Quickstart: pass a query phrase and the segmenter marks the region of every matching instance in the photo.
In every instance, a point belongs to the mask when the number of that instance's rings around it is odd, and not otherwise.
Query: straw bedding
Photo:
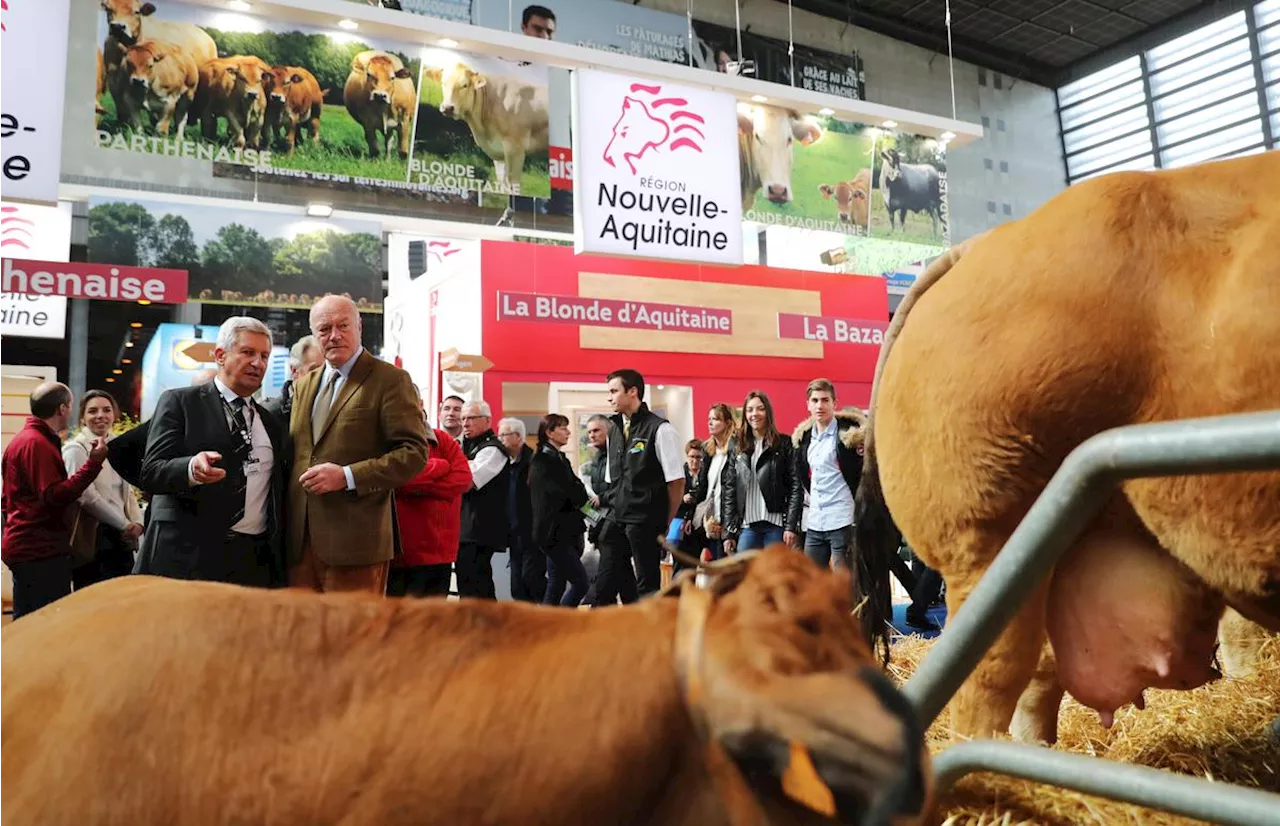
[[[1060,718],[1058,749],[1280,792],[1280,639],[1270,639],[1264,648],[1252,677],[1220,680],[1190,692],[1148,690],[1145,712],[1128,707],[1117,712],[1114,726],[1109,732],[1099,724],[1097,714],[1066,697]],[[1188,826],[1202,821],[1168,815],[1023,780],[988,774],[970,775],[940,802],[941,821],[947,826],[1017,826],[1022,823],[1049,826],[1081,826],[1085,824],[1142,824],[1146,826]],[[906,681],[930,647],[932,642],[912,636],[895,639],[891,672],[897,682]],[[953,741],[947,710],[927,733],[930,747],[935,754]]]

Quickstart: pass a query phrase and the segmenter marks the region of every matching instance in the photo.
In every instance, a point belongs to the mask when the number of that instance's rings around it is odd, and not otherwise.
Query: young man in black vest
[[[462,408],[463,450],[469,461],[474,485],[462,498],[461,535],[455,570],[459,597],[496,598],[492,572],[492,555],[506,549],[509,540],[508,493],[509,456],[491,426],[491,409],[486,402],[470,402]]]
[[[651,412],[644,402],[645,379],[636,371],[624,368],[608,375],[609,400],[614,412],[608,438],[608,481],[614,485],[610,494],[610,509],[602,527],[598,544],[601,556],[596,585],[596,606],[611,605],[623,580],[623,567],[634,561],[639,596],[658,591],[660,584],[661,540],[680,505],[684,489],[684,457],[681,438],[673,425]],[[612,477],[615,469],[621,469],[616,482]]]

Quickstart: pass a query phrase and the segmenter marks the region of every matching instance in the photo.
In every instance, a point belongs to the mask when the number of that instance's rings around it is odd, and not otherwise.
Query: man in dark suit
[[[197,386],[170,390],[161,395],[151,421],[141,471],[141,488],[153,495],[144,541],[135,572],[176,578],[209,580],[264,587],[282,586],[285,582],[282,531],[284,425],[250,398],[261,387],[271,350],[271,334],[263,322],[247,317],[232,317],[220,326],[215,351],[217,374],[213,381]]]

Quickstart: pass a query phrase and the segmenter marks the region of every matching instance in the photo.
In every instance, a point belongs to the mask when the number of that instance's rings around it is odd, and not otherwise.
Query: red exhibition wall
[[[502,382],[600,382],[610,371],[627,366],[641,371],[648,383],[692,386],[696,428],[701,432],[703,411],[717,401],[740,405],[748,390],[761,389],[774,400],[779,426],[786,430],[805,416],[804,388],[813,377],[824,376],[836,383],[840,404],[867,406],[881,336],[889,318],[886,285],[882,278],[749,266],[733,268],[580,255],[568,247],[485,241],[481,251],[482,350],[494,366],[484,377],[485,398],[500,412]]]

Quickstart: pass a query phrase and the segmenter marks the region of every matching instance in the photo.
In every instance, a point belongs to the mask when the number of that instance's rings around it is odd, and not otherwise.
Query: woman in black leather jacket
[[[719,558],[725,554],[735,552],[737,536],[741,523],[737,494],[738,490],[734,415],[726,404],[718,403],[710,409],[708,420],[710,438],[704,443],[705,453],[699,475],[698,490],[698,505],[695,520],[705,528],[713,558]]]
[[[793,456],[794,447],[790,438],[780,434],[775,424],[773,407],[767,395],[759,391],[751,391],[744,401],[744,423],[738,436],[738,505],[742,525],[737,548],[743,551],[762,548],[783,541],[789,498],[792,490],[794,469]]]

